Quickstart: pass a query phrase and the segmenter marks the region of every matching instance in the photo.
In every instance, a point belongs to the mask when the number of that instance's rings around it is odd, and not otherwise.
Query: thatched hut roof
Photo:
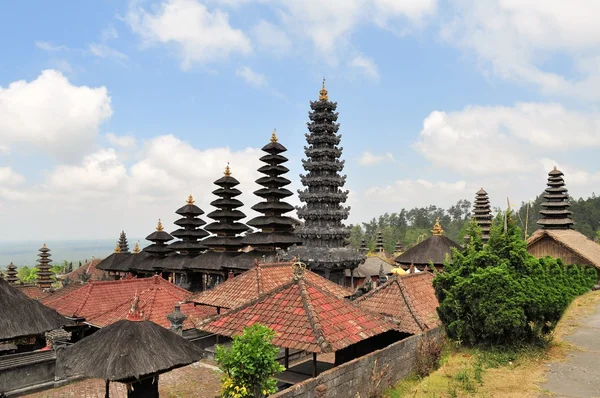
[[[64,368],[67,375],[82,375],[86,377],[115,381],[127,381],[165,372],[198,361],[202,356],[202,350],[186,339],[150,321],[136,321],[122,320],[98,331],[59,353],[58,361]]]
[[[423,267],[431,263],[437,266],[443,266],[447,255],[450,255],[452,248],[461,249],[461,246],[444,235],[433,235],[409,249],[397,257],[394,261],[406,267],[412,264]]]
[[[59,328],[69,323],[69,321],[54,310],[45,306],[39,302],[28,297],[5,281],[0,279],[0,340],[12,339],[18,337],[39,334],[51,330]]]
[[[570,229],[555,230],[545,229],[538,229],[532,236],[528,238],[527,242],[528,248],[546,236],[558,243],[560,246],[564,247],[573,252],[597,268],[600,268],[600,244],[593,241],[578,231]]]
[[[384,274],[389,275],[394,267],[387,259],[384,252],[378,253],[368,253],[364,263],[360,264],[357,268],[352,271],[348,269],[345,269],[345,276],[350,278],[352,274],[355,278],[362,278],[369,277],[378,276],[381,268],[383,268]]]

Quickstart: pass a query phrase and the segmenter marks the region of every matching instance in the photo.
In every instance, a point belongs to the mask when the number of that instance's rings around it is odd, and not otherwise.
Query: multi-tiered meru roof
[[[14,284],[18,282],[19,280],[18,276],[17,267],[11,262],[7,267],[6,275],[5,276],[5,280],[9,283]]]
[[[544,229],[571,229],[575,222],[571,218],[572,212],[568,209],[570,208],[568,191],[565,187],[563,176],[564,174],[555,167],[549,174],[547,185],[544,195],[542,195],[545,200],[541,205],[542,209],[540,212],[541,218],[536,222]]]
[[[119,250],[120,253],[127,253],[129,252],[129,248],[127,239],[126,235],[124,231],[122,231],[119,238],[118,242]]]
[[[216,235],[203,240],[203,244],[209,247],[211,251],[222,252],[236,252],[245,245],[239,235],[247,231],[249,227],[238,221],[245,218],[245,214],[237,209],[243,206],[242,202],[235,197],[241,195],[241,191],[235,187],[239,185],[239,181],[232,176],[231,170],[228,164],[222,177],[215,181],[215,185],[220,186],[212,193],[219,197],[210,204],[218,209],[206,215],[215,221],[205,227],[206,230]]]
[[[43,247],[39,249],[40,254],[39,252],[38,256],[41,257],[36,261],[40,264],[36,267],[38,268],[37,278],[37,284],[40,288],[44,289],[48,289],[52,287],[53,280],[52,279],[53,273],[54,272],[50,271],[51,266],[50,249],[49,250],[44,242]]]
[[[179,251],[181,254],[196,255],[207,248],[198,241],[206,237],[210,234],[201,228],[201,227],[207,223],[198,216],[205,214],[203,210],[196,206],[193,196],[190,194],[184,206],[175,211],[182,217],[174,222],[179,228],[170,234],[180,240],[170,244],[169,248],[174,251]]]
[[[293,219],[283,215],[293,210],[293,206],[282,200],[294,194],[285,187],[292,182],[282,176],[290,170],[282,164],[289,160],[281,154],[288,150],[279,142],[275,131],[273,131],[270,142],[261,149],[268,154],[259,159],[266,164],[259,168],[259,172],[265,175],[255,182],[263,187],[253,193],[264,200],[255,205],[251,209],[263,214],[250,220],[247,224],[262,231],[250,234],[245,237],[244,243],[251,246],[258,251],[265,252],[273,252],[277,249],[285,249],[294,244],[302,242],[294,233],[294,228],[297,222]]]
[[[342,223],[348,216],[350,208],[342,205],[347,201],[348,191],[342,189],[347,177],[340,174],[344,166],[344,161],[340,159],[343,148],[339,147],[340,139],[337,108],[337,103],[329,100],[327,91],[323,82],[318,101],[311,101],[310,106],[307,140],[309,146],[304,148],[307,159],[302,162],[307,174],[300,176],[305,189],[299,192],[299,200],[305,204],[297,209],[298,215],[305,223],[295,231],[303,241],[303,247],[294,248],[290,253],[299,257],[313,269],[327,274],[333,270],[343,271],[344,268],[356,268],[360,262],[364,260],[364,256],[356,250],[343,246],[351,230]]]
[[[489,239],[490,235],[490,230],[492,222],[492,212],[488,195],[486,191],[482,187],[476,194],[473,212],[473,217],[476,222],[479,226],[481,230],[482,234],[482,241],[485,245]]]
[[[145,238],[149,241],[153,243],[152,244],[144,248],[143,251],[150,254],[160,258],[163,258],[173,251],[165,244],[173,239],[171,235],[164,231],[164,228],[160,219],[159,218],[157,225],[156,230]]]

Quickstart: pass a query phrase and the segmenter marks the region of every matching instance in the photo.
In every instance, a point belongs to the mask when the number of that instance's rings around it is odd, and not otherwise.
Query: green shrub
[[[433,281],[440,304],[438,312],[449,337],[468,344],[501,345],[516,345],[533,342],[542,342],[554,327],[573,298],[589,290],[596,282],[596,270],[573,265],[566,266],[559,260],[551,258],[538,259],[529,254],[521,232],[509,213],[497,217],[493,223],[488,244],[482,245],[480,228],[473,220],[468,229],[470,239],[463,251],[454,250],[450,261],[445,266],[445,272],[437,274]]]

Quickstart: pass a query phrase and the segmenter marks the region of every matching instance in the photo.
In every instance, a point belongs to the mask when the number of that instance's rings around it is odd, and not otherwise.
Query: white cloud
[[[64,45],[53,45],[52,43],[44,41],[36,41],[36,47],[37,47],[42,50],[49,52],[69,51],[68,50],[70,49],[66,46]]]
[[[24,177],[21,175],[15,172],[9,167],[0,167],[0,184],[5,185],[15,185],[20,183],[24,181]]]
[[[83,151],[89,152],[89,148],[93,143],[101,123],[110,118],[112,111],[110,98],[105,87],[92,88],[85,86],[74,86],[57,70],[45,70],[35,80],[28,82],[22,80],[13,82],[6,88],[0,87],[0,138],[4,145],[26,144],[34,148],[40,149],[63,160],[70,160],[80,157]]]
[[[597,17],[600,13],[600,3],[594,0],[576,0],[569,2],[557,0],[540,1],[532,0],[492,0],[488,1],[468,0],[451,0],[453,18],[442,26],[442,36],[449,42],[465,49],[474,51],[486,68],[490,68],[492,72],[503,78],[534,85],[546,93],[571,95],[589,99],[600,99],[600,73],[597,68],[590,69],[588,65],[600,56],[600,26],[597,22]],[[553,57],[558,57],[572,61],[576,69],[573,77],[552,70],[547,66],[553,64],[546,61]]]
[[[63,73],[68,74],[73,72],[73,69],[69,62],[63,59],[57,59],[52,62],[54,64],[55,68],[56,69]]]
[[[373,80],[379,80],[380,77],[376,63],[370,58],[362,55],[358,55],[350,63],[351,67],[355,68],[359,70],[367,77]]]
[[[389,185],[372,187],[366,190],[364,196],[371,204],[375,201],[385,203],[392,203],[402,205],[416,206],[418,203],[427,204],[433,203],[432,199],[436,197],[443,197],[446,202],[451,203],[463,198],[471,196],[474,192],[474,186],[469,188],[465,181],[447,182],[442,181],[432,182],[424,179],[412,180],[403,179],[395,181]]]
[[[96,43],[91,43],[88,48],[91,54],[98,57],[103,58],[112,58],[123,61],[128,59],[127,55],[104,44]]]
[[[227,13],[217,9],[210,13],[205,5],[196,0],[164,0],[154,13],[148,12],[133,2],[125,19],[133,31],[141,37],[147,45],[160,44],[170,44],[175,45],[182,60],[182,69],[188,69],[194,64],[203,64],[213,61],[226,58],[233,53],[248,54],[252,49],[250,41],[242,31],[234,28],[230,25]]]
[[[259,88],[263,87],[267,85],[267,81],[266,77],[262,74],[255,72],[247,66],[237,68],[236,75],[244,80],[249,84],[254,87]]]
[[[398,17],[405,17],[415,24],[421,24],[426,17],[435,13],[437,9],[437,0],[421,0],[417,1],[413,0],[375,0],[374,2],[376,7],[375,14],[376,22],[384,25],[388,24],[389,20]]]
[[[434,111],[425,119],[415,148],[435,165],[451,169],[466,174],[491,174],[509,172],[525,172],[533,170],[531,160],[540,155],[540,151],[546,151],[596,147],[600,146],[600,117],[596,114],[571,111],[558,104],[519,103],[512,107],[493,106],[489,107],[477,106],[468,107],[461,111],[451,112]]]
[[[376,155],[369,151],[365,151],[361,156],[359,160],[359,164],[369,166],[379,164],[388,161],[395,162],[393,155],[389,152],[380,155]]]
[[[106,136],[107,141],[112,145],[124,149],[129,149],[127,150],[134,149],[136,146],[137,142],[135,137],[131,135],[118,136],[113,133],[107,133]]]
[[[252,34],[255,40],[261,47],[264,51],[270,52],[279,55],[287,53],[290,50],[292,43],[286,32],[285,32],[280,28],[262,19],[257,25],[252,28]]]
[[[104,42],[111,40],[117,39],[119,36],[118,32],[114,27],[110,27],[103,30],[102,29],[101,36],[101,41]]]

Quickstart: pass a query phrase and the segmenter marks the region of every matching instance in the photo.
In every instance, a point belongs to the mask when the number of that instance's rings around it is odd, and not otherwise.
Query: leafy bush
[[[243,334],[234,337],[231,348],[226,348],[222,346],[217,346],[216,359],[225,375],[222,381],[222,388],[221,393],[223,397],[231,398],[262,397],[277,391],[276,380],[272,377],[277,373],[282,372],[285,368],[278,363],[276,359],[279,349],[271,344],[275,332],[263,325],[255,324],[243,330]]]
[[[470,238],[463,252],[454,250],[449,263],[445,264],[445,272],[435,275],[434,284],[440,304],[438,312],[449,337],[468,344],[509,345],[542,341],[554,327],[573,298],[587,291],[595,284],[597,277],[595,270],[574,265],[565,266],[561,261],[550,257],[538,259],[529,254],[521,232],[509,214],[497,216],[492,226],[489,242],[484,246],[481,240],[481,232],[476,222],[471,222],[468,231]]]

